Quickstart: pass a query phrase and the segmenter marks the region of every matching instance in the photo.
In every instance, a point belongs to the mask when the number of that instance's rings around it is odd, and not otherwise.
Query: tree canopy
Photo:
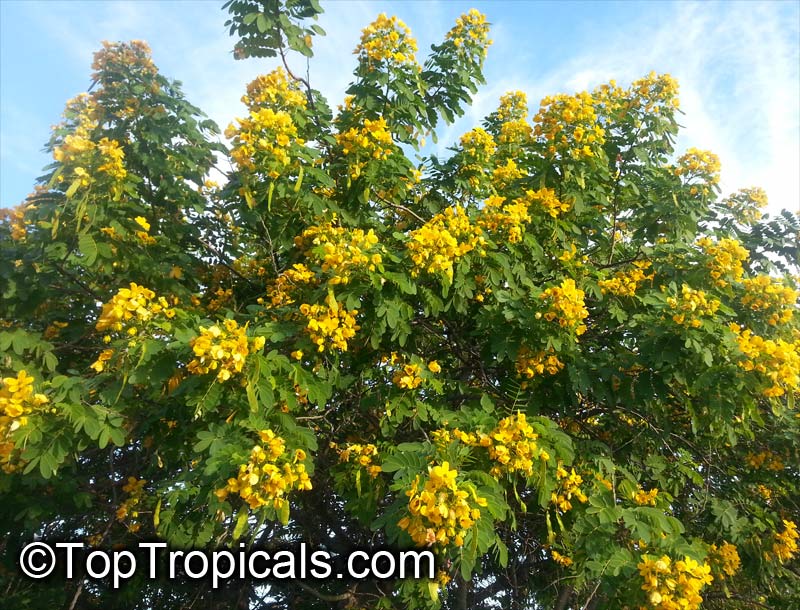
[[[798,312],[798,218],[789,212],[761,218],[767,195],[758,187],[720,193],[720,159],[709,150],[674,150],[679,124],[678,83],[666,73],[545,98],[532,110],[523,91],[508,92],[494,111],[442,156],[428,154],[424,140],[462,114],[483,81],[482,67],[491,42],[487,19],[473,8],[423,58],[403,21],[381,14],[360,35],[352,84],[335,112],[300,69],[323,30],[314,21],[322,10],[316,0],[230,0],[225,6],[236,59],[281,63],[243,91],[241,115],[222,133],[154,64],[144,41],[105,43],[95,56],[89,91],[69,101],[48,145],[54,160],[24,203],[0,214],[0,529],[4,537],[0,579],[7,602],[16,608],[117,608],[610,609],[787,608],[800,603],[797,523],[800,519],[800,326]],[[341,555],[354,548],[427,548],[437,556],[437,577],[432,579],[274,581],[234,578],[216,590],[209,581],[154,581],[137,572],[117,591],[108,580],[25,579],[15,563],[21,546],[32,539],[81,541],[96,548],[121,548],[158,537],[174,548],[273,548],[303,543]]]

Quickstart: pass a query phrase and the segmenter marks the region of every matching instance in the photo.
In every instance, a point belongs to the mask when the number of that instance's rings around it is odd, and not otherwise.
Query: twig
[[[427,222],[425,220],[410,209],[403,205],[394,203],[382,197],[378,194],[374,192],[374,196],[379,200],[389,206],[396,209],[400,210],[409,214],[424,224]]]
[[[85,582],[83,578],[79,584],[72,599],[68,610],[74,610],[77,604],[79,598],[82,592]]]
[[[299,580],[298,579],[297,583],[302,589],[313,595],[322,601],[333,602],[353,600],[354,596],[352,591],[348,591],[340,594],[326,594],[319,591],[307,584]]]
[[[226,261],[224,255],[220,252],[212,245],[200,237],[197,241],[202,245],[215,256],[216,256],[220,263],[241,279],[248,283],[253,288],[258,288],[252,281],[237,270]]]

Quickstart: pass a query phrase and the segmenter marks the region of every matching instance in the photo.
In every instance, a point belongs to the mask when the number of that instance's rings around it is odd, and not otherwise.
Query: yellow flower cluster
[[[709,562],[716,578],[720,580],[724,580],[728,577],[732,577],[739,571],[741,564],[740,558],[736,546],[727,542],[723,542],[719,547],[715,544],[710,545],[709,550]]]
[[[370,70],[374,69],[371,62],[386,62],[396,67],[404,66],[412,68],[416,71],[420,69],[416,61],[417,43],[406,24],[395,16],[389,17],[382,12],[370,25],[363,29],[360,43],[354,51],[360,61],[366,62]]]
[[[753,278],[747,278],[742,281],[744,292],[741,303],[754,311],[762,311],[769,314],[767,321],[771,326],[790,323],[797,308],[797,301],[800,293],[768,275],[759,275]]]
[[[633,82],[631,86],[631,92],[635,93],[643,103],[639,102],[639,105],[643,107],[644,114],[650,114],[654,112],[658,113],[661,107],[677,108],[680,105],[677,96],[679,89],[678,83],[670,74],[658,74],[652,72],[647,76]]]
[[[572,95],[561,94],[544,98],[541,102],[539,111],[534,118],[534,134],[548,144],[547,153],[552,156],[562,152],[573,158],[585,158],[594,156],[593,145],[601,145],[605,140],[605,131],[597,121],[597,115],[595,109],[595,99],[587,91]]]
[[[80,188],[88,187],[94,180],[95,172],[104,172],[111,180],[110,189],[115,197],[121,193],[121,183],[128,174],[124,166],[124,153],[118,141],[103,137],[98,143],[92,140],[93,131],[99,126],[99,111],[96,103],[89,95],[83,94],[68,101],[64,114],[68,119],[68,124],[62,124],[61,128],[68,128],[70,133],[57,139],[53,149],[53,158],[63,166],[57,181],[72,184],[77,183]]]
[[[119,507],[116,512],[116,517],[120,522],[130,517],[130,521],[127,526],[130,533],[136,533],[142,525],[138,522],[139,512],[138,508],[144,495],[144,487],[147,481],[130,475],[122,489],[128,496]]]
[[[13,241],[23,241],[27,235],[27,231],[25,219],[25,213],[30,209],[35,209],[35,207],[28,204],[23,203],[11,209],[4,209],[0,210],[0,217],[11,229],[10,234]]]
[[[402,389],[414,389],[420,386],[425,379],[419,375],[423,369],[423,365],[416,363],[407,363],[404,357],[400,356],[396,352],[392,352],[390,356],[384,356],[381,360],[381,364],[391,367],[396,367],[393,374],[392,381],[396,386]],[[427,363],[427,369],[434,374],[441,372],[441,367],[436,360]]]
[[[49,324],[43,333],[43,338],[49,340],[54,339],[59,337],[62,329],[66,328],[69,324],[66,322],[54,321],[50,324]]]
[[[153,291],[131,282],[128,288],[121,288],[109,303],[104,304],[99,318],[96,324],[97,331],[121,331],[128,325],[128,334],[136,334],[135,326],[130,326],[129,323],[146,322],[150,320],[155,316],[162,314],[168,318],[174,317],[175,311],[164,297],[156,297]]]
[[[419,376],[422,367],[418,364],[410,363],[404,365],[396,370],[393,376],[392,381],[398,388],[411,390],[417,387],[423,383],[423,378]]]
[[[510,474],[516,472],[521,472],[524,476],[529,477],[533,476],[534,459],[549,459],[549,455],[544,450],[540,450],[535,441],[538,437],[533,428],[527,421],[524,413],[518,413],[499,420],[497,427],[488,434],[489,445],[482,434],[466,434],[458,430],[454,430],[454,435],[467,445],[487,447],[490,458],[496,462],[490,470],[492,476],[499,477],[505,472]]]
[[[759,484],[756,486],[756,490],[759,494],[766,502],[769,506],[773,495],[773,490],[763,484]]]
[[[480,168],[487,166],[496,150],[496,144],[491,135],[481,128],[475,128],[460,137],[460,145],[465,155],[471,163]]]
[[[573,564],[573,560],[569,556],[565,556],[554,549],[551,554],[554,561],[560,565],[567,567],[571,566]]]
[[[224,135],[233,141],[234,146],[231,152],[231,156],[240,168],[252,171],[262,170],[272,179],[278,178],[291,163],[290,146],[294,143],[303,146],[304,140],[298,137],[297,128],[289,112],[267,108],[250,109],[249,118],[237,119],[238,125],[230,124]]]
[[[509,158],[506,161],[505,165],[499,165],[492,171],[492,179],[494,184],[497,189],[504,189],[515,181],[523,176],[523,172],[517,166],[513,159]]]
[[[466,484],[459,485],[457,481],[458,472],[446,461],[439,465],[428,467],[428,475],[421,490],[419,475],[406,493],[409,498],[409,515],[399,521],[398,526],[409,534],[414,542],[419,546],[437,544],[445,547],[452,541],[455,546],[462,546],[467,532],[480,517],[480,508],[487,505],[485,498],[479,497],[473,486]]]
[[[648,274],[644,273],[651,267],[650,261],[634,261],[634,268],[629,271],[617,271],[612,278],[605,280],[600,280],[598,283],[603,294],[611,293],[620,296],[634,296],[636,291],[641,284],[648,280],[652,281],[654,277],[654,273]]]
[[[100,354],[95,362],[89,367],[99,374],[104,371],[106,367],[106,363],[111,360],[114,355],[115,351],[112,349],[104,349]]]
[[[451,207],[436,215],[422,226],[409,234],[408,249],[415,267],[412,271],[412,275],[417,276],[421,269],[433,274],[442,272],[452,280],[454,262],[466,254],[477,248],[483,253],[484,238],[480,227],[472,224],[464,209],[460,207]]]
[[[98,171],[104,172],[114,180],[120,181],[126,177],[127,173],[123,163],[124,157],[124,153],[118,141],[103,137],[97,144],[97,150],[100,152],[103,163],[98,167]]]
[[[498,142],[502,145],[507,145],[518,146],[526,143],[531,140],[533,133],[532,127],[523,119],[509,120],[501,124],[498,138]]]
[[[257,337],[250,339],[246,336],[246,327],[240,327],[236,321],[231,319],[225,319],[222,329],[216,324],[207,328],[201,327],[199,336],[191,340],[190,344],[195,355],[192,361],[186,367],[191,374],[202,375],[215,371],[217,380],[224,382],[230,379],[232,375],[242,372],[247,356],[262,349],[265,343],[265,337]]]
[[[774,555],[779,562],[784,563],[792,559],[798,552],[798,538],[800,534],[798,534],[797,525],[792,521],[783,519],[784,530],[776,534],[772,547],[772,554],[766,553],[768,560]]]
[[[248,119],[237,119],[238,125],[230,124],[224,135],[233,141],[231,155],[240,168],[252,171],[261,170],[274,180],[284,173],[291,164],[290,150],[293,143],[301,146],[306,142],[298,136],[298,130],[293,118],[293,113],[304,110],[308,101],[296,83],[289,80],[281,67],[265,75],[259,76],[247,86],[247,93],[241,99],[248,108]]]
[[[548,321],[557,320],[561,327],[574,331],[576,335],[581,335],[587,330],[583,322],[588,315],[588,311],[585,306],[584,298],[585,294],[583,290],[578,289],[573,279],[567,278],[560,285],[548,288],[541,293],[540,300],[547,301],[549,308],[542,316]]]
[[[528,203],[523,199],[515,199],[512,203],[505,204],[507,198],[493,195],[484,201],[484,206],[477,221],[478,225],[491,232],[503,231],[507,233],[509,243],[517,243],[521,241],[524,227],[531,219],[528,210]]]
[[[9,434],[19,428],[27,425],[29,414],[38,408],[48,403],[49,399],[43,394],[33,392],[33,378],[24,370],[20,370],[15,377],[2,378],[0,382],[0,466],[7,474],[15,469],[15,465],[11,463],[11,455],[15,447],[13,442],[7,438]]]
[[[151,58],[151,49],[146,42],[139,40],[133,40],[128,42],[118,42],[114,43],[106,41],[101,42],[104,48],[94,54],[92,68],[94,72],[92,76],[93,80],[101,81],[106,87],[117,78],[122,66],[134,70],[139,76],[155,76],[158,71]]]
[[[134,218],[134,222],[142,229],[135,232],[136,236],[143,244],[148,245],[154,244],[156,241],[149,233],[151,226],[143,216],[138,216]],[[111,226],[111,232],[103,231],[113,239],[117,237],[115,230]]]
[[[364,119],[362,127],[353,127],[344,132],[337,133],[335,138],[343,153],[347,159],[349,168],[349,174],[352,179],[358,178],[369,160],[385,160],[394,152],[395,147],[385,119],[381,117],[374,120]]]
[[[701,316],[713,317],[720,305],[720,301],[716,299],[709,299],[704,291],[693,289],[686,284],[682,284],[681,293],[675,297],[667,297],[667,303],[670,308],[677,311],[672,317],[673,321],[677,324],[694,328],[699,328],[702,324]]]
[[[533,130],[526,120],[528,113],[527,97],[525,93],[520,91],[505,93],[500,99],[500,104],[496,114],[497,119],[501,121],[498,139],[498,143],[502,145],[519,145],[531,141]]]
[[[277,110],[282,110],[290,112],[307,106],[307,99],[296,82],[289,80],[283,68],[279,67],[266,75],[260,75],[247,85],[247,94],[240,99],[249,108],[264,106]]]
[[[639,487],[635,492],[633,498],[634,502],[638,505],[647,506],[656,506],[656,499],[658,495],[658,489],[656,488],[646,491]]]
[[[362,229],[348,229],[334,225],[330,222],[309,227],[295,239],[295,244],[301,248],[305,248],[306,257],[319,259],[323,272],[331,272],[333,276],[328,280],[328,284],[348,284],[352,272],[364,267],[371,272],[376,271],[376,265],[381,265],[382,255],[374,251],[379,239],[371,228],[366,232]]]
[[[270,428],[259,432],[262,445],[257,445],[252,449],[248,463],[240,465],[237,477],[228,479],[226,486],[215,492],[219,499],[223,500],[231,493],[237,493],[254,511],[267,505],[278,511],[284,509],[287,503],[286,495],[293,490],[303,491],[312,489],[312,484],[306,470],[305,462],[306,454],[302,449],[297,449],[291,457],[287,455],[284,438],[277,436]]]
[[[686,176],[688,180],[696,177],[711,184],[717,184],[719,181],[721,166],[719,158],[716,154],[694,148],[689,148],[686,153],[678,159],[678,165],[673,171],[676,176]]]
[[[756,469],[766,468],[767,470],[780,471],[784,469],[784,465],[779,455],[769,450],[765,450],[758,453],[749,452],[745,458],[746,462],[751,468]]]
[[[528,116],[528,110],[527,95],[521,91],[514,91],[503,94],[500,98],[500,104],[496,113],[498,121],[505,122],[524,119]]]
[[[325,300],[325,305],[317,305],[301,304],[300,313],[308,319],[306,329],[312,341],[317,345],[319,352],[336,350],[347,351],[348,347],[348,340],[353,338],[360,327],[356,323],[355,317],[359,310],[346,310],[344,305],[336,300],[333,293],[329,293]]]
[[[525,192],[525,198],[529,203],[529,207],[534,204],[539,206],[545,210],[551,217],[556,218],[560,215],[569,211],[571,207],[570,203],[558,199],[554,190],[545,187],[538,190],[529,190]]]
[[[766,193],[762,188],[755,187],[741,189],[723,201],[731,211],[734,218],[739,222],[745,224],[752,224],[758,221],[762,215],[760,210],[767,206],[768,202],[768,198]]]
[[[572,509],[572,499],[574,498],[582,503],[587,502],[587,498],[580,487],[583,482],[582,477],[576,473],[574,467],[568,471],[559,463],[556,472],[556,478],[559,482],[559,486],[557,490],[551,493],[551,501],[560,512],[566,512]]]
[[[446,34],[446,39],[451,41],[462,52],[469,53],[481,60],[485,57],[488,47],[493,43],[489,38],[489,25],[486,20],[486,16],[474,8],[457,18],[455,26]]]
[[[711,583],[713,579],[710,566],[706,563],[701,564],[687,556],[682,560],[673,562],[667,554],[657,558],[645,554],[637,567],[644,582],[641,588],[648,594],[648,606],[644,606],[639,610],[697,610],[704,599],[699,594],[703,587]]]
[[[280,273],[280,274],[268,289],[267,294],[270,299],[272,307],[279,307],[285,305],[289,305],[295,302],[294,298],[292,294],[299,285],[312,283],[316,281],[316,277],[313,271],[309,270],[304,264],[296,264],[289,268]]]
[[[522,348],[519,353],[516,362],[516,369],[517,373],[530,379],[537,375],[554,375],[564,368],[564,364],[556,355],[553,349],[543,350],[533,353],[528,348]]]
[[[207,311],[217,311],[230,301],[233,295],[233,288],[223,288],[219,287],[213,293],[214,297],[210,299],[207,306]]]
[[[338,450],[340,463],[354,463],[361,467],[365,468],[370,477],[375,478],[382,472],[381,466],[373,461],[378,455],[378,448],[373,444],[347,443],[343,449],[338,448],[335,443],[331,443],[331,447]]]
[[[492,158],[497,148],[496,144],[492,136],[482,128],[475,128],[460,137],[460,144],[462,151],[462,163],[459,171],[466,177],[471,187],[475,190],[483,184],[487,176],[487,170],[492,164]]]
[[[658,74],[651,72],[648,76],[633,82],[630,88],[626,89],[621,87],[613,80],[596,88],[593,92],[597,112],[604,122],[612,124],[624,120],[629,113],[635,113],[639,115],[634,120],[634,126],[638,128],[641,124],[640,116],[658,114],[665,110],[671,110],[679,106],[677,81],[668,74]]]
[[[728,285],[727,276],[737,282],[741,280],[744,273],[742,263],[749,258],[749,253],[738,240],[726,238],[720,240],[715,244],[710,238],[704,237],[696,241],[706,255],[713,258],[706,263],[711,275],[717,286],[724,287]]]
[[[739,362],[739,366],[747,371],[755,371],[766,375],[772,383],[772,386],[763,391],[764,395],[770,397],[783,395],[786,390],[796,391],[800,386],[800,340],[791,343],[781,339],[766,339],[754,334],[748,329],[742,330],[737,324],[731,324],[730,329],[735,333],[739,347],[746,358]]]

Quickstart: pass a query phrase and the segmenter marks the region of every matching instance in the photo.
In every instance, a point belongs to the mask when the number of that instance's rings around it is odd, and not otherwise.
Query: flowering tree
[[[448,158],[414,157],[439,123],[459,116],[481,82],[490,26],[475,9],[464,14],[421,64],[415,40],[400,19],[382,15],[362,31],[353,83],[337,112],[292,69],[293,54],[312,56],[317,0],[228,1],[236,58],[279,57],[282,66],[248,84],[240,117],[224,132],[230,146],[218,144],[217,130],[154,65],[144,42],[106,44],[94,57],[91,92],[71,100],[48,145],[54,160],[32,195],[0,220],[0,369],[0,443],[4,593],[15,608],[38,608],[65,600],[74,608],[558,608],[785,608],[800,603],[798,551],[800,336],[797,311],[797,218],[788,213],[761,221],[766,194],[756,187],[720,196],[718,157],[701,149],[675,154],[679,86],[670,76],[652,74],[623,87],[612,81],[590,91],[546,97],[531,118],[524,92],[509,92],[481,125],[464,134]],[[436,580],[231,581],[215,591],[209,582],[154,582],[137,573],[117,592],[107,580],[27,580],[17,576],[16,552],[35,536],[109,548],[159,536],[175,548],[304,543],[336,553],[382,546],[431,549],[439,560]],[[230,159],[223,186],[209,180],[211,169]]]

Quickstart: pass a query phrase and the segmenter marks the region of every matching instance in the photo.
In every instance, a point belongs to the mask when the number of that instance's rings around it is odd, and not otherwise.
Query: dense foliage
[[[785,608],[800,604],[798,549],[800,338],[796,215],[760,218],[767,197],[759,187],[721,195],[718,157],[700,149],[676,152],[678,85],[670,76],[652,74],[625,86],[610,81],[590,91],[546,97],[533,113],[523,92],[508,92],[484,122],[462,136],[449,157],[421,156],[438,123],[459,117],[481,83],[490,25],[475,9],[464,14],[421,64],[415,39],[400,19],[381,15],[362,32],[353,82],[336,113],[294,66],[311,53],[319,7],[315,0],[228,1],[236,58],[273,57],[283,65],[248,84],[241,113],[224,135],[158,71],[144,42],[106,43],[94,58],[91,91],[70,101],[48,145],[54,159],[32,195],[0,219],[0,524],[4,551],[0,579],[7,602],[20,609],[72,603],[74,608],[506,608],[608,609]],[[341,554],[354,547],[431,547],[440,559],[437,581],[233,582],[214,592],[209,582],[155,583],[139,573],[117,592],[106,581],[27,580],[18,573],[15,553],[34,536],[111,548],[158,536],[175,548],[306,543]]]

